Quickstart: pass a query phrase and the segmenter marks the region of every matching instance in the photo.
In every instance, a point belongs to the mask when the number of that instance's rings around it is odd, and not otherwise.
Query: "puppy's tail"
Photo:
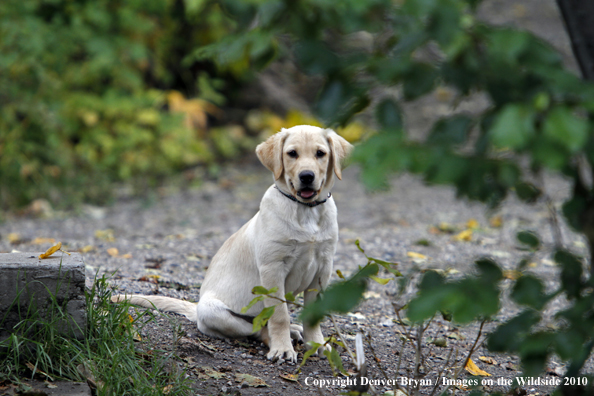
[[[122,302],[127,301],[131,304],[147,308],[151,308],[166,312],[171,312],[186,316],[190,320],[197,323],[197,315],[196,306],[197,304],[186,301],[168,297],[158,296],[132,295],[134,296],[120,295],[116,295],[111,298],[111,302]]]

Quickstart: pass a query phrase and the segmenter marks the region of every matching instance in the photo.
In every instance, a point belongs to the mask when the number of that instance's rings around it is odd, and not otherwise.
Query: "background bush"
[[[0,9],[0,177],[0,205],[5,208],[23,205],[36,198],[44,197],[62,205],[83,200],[104,202],[109,193],[109,182],[136,179],[150,185],[165,176],[191,165],[211,162],[219,154],[208,133],[208,118],[218,113],[215,105],[222,105],[224,98],[212,87],[220,85],[209,62],[183,61],[192,50],[222,39],[234,25],[217,4],[194,0],[4,0]],[[242,72],[236,72],[228,81],[242,78]],[[198,96],[205,100],[189,99]]]

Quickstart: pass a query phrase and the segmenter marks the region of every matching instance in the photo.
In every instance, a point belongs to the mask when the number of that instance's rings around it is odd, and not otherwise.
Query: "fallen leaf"
[[[9,233],[7,236],[7,238],[10,244],[17,244],[21,241],[21,237],[19,233]]]
[[[439,231],[452,234],[452,233],[456,232],[456,231],[455,227],[445,222],[443,222],[438,225],[438,227]]]
[[[508,252],[496,250],[494,251],[493,251],[489,254],[491,255],[498,258],[507,258],[511,256],[512,255]]]
[[[363,298],[366,299],[377,298],[381,298],[381,296],[379,293],[371,291],[367,291],[363,294]]]
[[[212,378],[217,379],[226,378],[226,374],[223,373],[215,370],[213,368],[206,366],[202,366],[196,369],[199,371],[198,377],[204,379]]]
[[[430,226],[428,230],[429,233],[435,235],[440,234],[441,232],[441,231],[438,227],[432,226]]]
[[[466,226],[467,229],[477,229],[479,226],[479,224],[477,220],[475,219],[471,219],[467,221]]]
[[[439,347],[443,347],[443,348],[447,347],[447,341],[445,338],[441,337],[429,341],[431,342],[429,343]]]
[[[108,249],[107,248],[107,252],[110,256],[114,257],[117,257],[119,254],[119,250],[117,248],[113,247]]]
[[[489,222],[490,226],[494,228],[501,228],[503,224],[503,221],[501,216],[500,215],[489,218]]]
[[[491,357],[484,356],[480,356],[479,359],[480,360],[488,364],[495,365],[498,363]]]
[[[492,375],[484,371],[477,367],[475,363],[471,360],[473,359],[468,359],[468,360],[465,367],[464,367],[466,371],[470,373],[472,375],[486,376],[490,376]]]
[[[507,279],[513,280],[517,280],[522,275],[520,271],[514,270],[504,270],[503,273],[503,277]]]
[[[95,247],[91,245],[86,245],[86,246],[80,249],[79,248],[79,252],[84,254],[96,250],[96,247]]]
[[[164,392],[162,393],[166,395],[169,394],[173,389],[173,385],[168,385],[164,387],[162,391]]]
[[[246,385],[255,388],[265,387],[264,386],[270,387],[262,378],[254,377],[253,375],[245,374],[235,374],[235,382],[239,382],[242,384],[248,384]]]
[[[457,333],[453,332],[447,335],[448,338],[456,340],[463,340],[464,338],[464,337]]]
[[[455,236],[454,235],[453,240],[458,241],[471,241],[473,232],[472,229],[466,229]]]
[[[407,256],[413,259],[420,260],[427,260],[428,257],[422,254],[414,252],[410,251],[412,252],[407,252]]]
[[[44,384],[45,384],[47,388],[51,389],[55,389],[59,387],[58,386],[46,380],[45,379]]]
[[[123,258],[128,259],[132,258],[132,255],[130,253],[126,253],[128,254],[125,254],[119,257]]]
[[[287,380],[287,381],[296,382],[298,381],[298,374],[282,373],[279,374],[280,378]]]
[[[360,320],[366,320],[366,317],[362,314],[360,312],[352,313],[348,312],[350,313],[347,313],[347,316]]]
[[[113,229],[106,229],[104,230],[98,230],[94,233],[96,238],[104,240],[108,242],[112,242],[115,241]]]
[[[43,238],[39,237],[34,239],[31,241],[31,244],[39,245],[48,243],[53,245],[54,244],[56,243],[54,238]]]
[[[47,258],[56,252],[61,249],[63,243],[59,242],[58,243],[50,248],[44,253],[39,256],[39,259],[43,259]]]

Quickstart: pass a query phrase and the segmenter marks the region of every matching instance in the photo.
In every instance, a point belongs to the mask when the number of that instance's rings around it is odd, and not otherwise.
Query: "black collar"
[[[309,203],[303,202],[299,200],[293,196],[284,192],[281,190],[276,186],[274,187],[283,195],[293,201],[309,207],[314,207],[320,205],[324,203],[331,197],[331,193],[328,193],[328,194],[327,198],[321,201],[316,201]]]

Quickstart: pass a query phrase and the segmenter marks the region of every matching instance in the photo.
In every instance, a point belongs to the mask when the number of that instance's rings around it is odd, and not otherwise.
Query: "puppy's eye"
[[[316,153],[316,157],[321,158],[325,156],[327,154],[323,151],[319,150]]]
[[[297,158],[298,155],[296,151],[294,150],[290,150],[292,151],[287,152],[287,155],[292,158]]]

